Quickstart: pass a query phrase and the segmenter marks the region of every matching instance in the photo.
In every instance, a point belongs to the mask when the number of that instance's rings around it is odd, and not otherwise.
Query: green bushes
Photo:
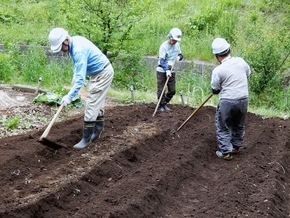
[[[155,86],[155,71],[153,75],[152,72],[146,64],[141,58],[140,56],[136,55],[123,55],[125,56],[120,56],[115,66],[115,72],[113,84],[117,89],[130,89],[131,85],[134,89],[134,90],[145,91],[151,90],[152,86],[156,87]]]
[[[14,73],[16,73],[14,68],[15,68],[11,62],[12,59],[10,54],[0,52],[0,82],[2,83],[6,82],[6,83],[11,81],[12,78]]]
[[[55,58],[49,59],[46,54],[46,50],[38,46],[32,46],[26,49],[22,49],[20,52],[20,48],[16,46],[6,45],[5,52],[0,52],[0,82],[3,83],[23,84],[36,85],[40,77],[42,77],[42,81],[41,86],[44,88],[54,88],[62,87],[66,84],[70,84],[72,78],[73,72],[73,65],[71,60],[67,57],[60,59]]]
[[[198,31],[200,36],[206,35],[217,36],[222,36],[233,42],[234,31],[236,24],[237,26],[239,13],[236,8],[240,7],[241,5],[240,1],[225,1],[221,3],[209,4],[204,8],[197,13],[196,13],[191,17],[188,18],[187,27],[190,31]]]
[[[19,124],[21,120],[21,117],[19,116],[13,116],[11,117],[6,119],[0,120],[0,121],[4,127],[4,128],[8,130],[12,130],[18,128]]]
[[[108,0],[88,0],[84,1],[80,0],[71,1],[67,0],[60,0],[60,12],[65,15],[69,32],[86,36],[92,40],[106,55],[110,52],[111,57],[115,57],[125,48],[126,41],[131,40],[131,31],[133,26],[149,13],[151,6],[152,0],[145,0],[141,1],[137,0],[122,1]]]
[[[40,76],[45,75],[45,68],[42,66],[45,66],[47,60],[44,49],[38,48],[34,48],[32,47],[27,51],[23,53],[20,55],[21,61],[21,70],[20,72],[23,79],[26,84],[32,84],[39,79]]]
[[[276,46],[274,41],[260,40],[256,45],[256,47],[260,48],[255,51],[249,51],[248,49],[247,59],[251,66],[253,73],[250,82],[251,86],[251,90],[256,93],[259,94],[263,93],[268,86],[270,86],[271,81],[278,80],[280,79],[279,73],[280,61],[281,59],[278,47]],[[276,81],[273,85],[275,89],[281,89],[281,81]]]

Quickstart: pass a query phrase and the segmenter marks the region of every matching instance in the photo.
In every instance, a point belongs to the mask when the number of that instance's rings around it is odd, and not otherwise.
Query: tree
[[[109,56],[111,60],[118,56],[119,52],[126,47],[125,43],[131,40],[130,32],[134,25],[139,21],[150,11],[150,7],[152,0],[77,0],[73,1],[67,0],[61,0],[60,10],[64,15],[71,32],[88,37],[91,40],[102,50],[105,55]]]

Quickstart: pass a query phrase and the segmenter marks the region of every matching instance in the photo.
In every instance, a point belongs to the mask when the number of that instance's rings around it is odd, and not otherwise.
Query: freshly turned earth
[[[0,217],[7,218],[21,217],[54,218],[59,217],[96,218],[109,218],[124,217],[128,218],[151,217],[170,217],[174,218],[193,217],[200,218],[231,217],[266,217],[281,218],[290,216],[290,176],[289,172],[290,158],[290,121],[277,118],[265,119],[249,112],[247,117],[245,143],[242,150],[231,162],[217,158],[215,154],[216,149],[215,126],[214,120],[215,108],[210,106],[204,106],[177,132],[178,127],[192,114],[195,108],[178,105],[169,105],[171,110],[167,112],[158,112],[152,117],[156,103],[107,107],[105,114],[105,129],[102,138],[82,150],[76,150],[71,147],[81,139],[83,118],[82,113],[66,117],[62,114],[63,119],[54,124],[47,138],[65,147],[56,150],[37,142],[45,129],[46,124],[17,135],[1,138],[0,143]],[[42,104],[32,104],[35,112],[39,106],[41,113],[47,112],[48,124],[53,115],[49,107]],[[27,105],[18,107],[18,111],[23,108],[22,117],[27,113],[32,113]],[[16,110],[11,109],[0,110],[10,115]]]

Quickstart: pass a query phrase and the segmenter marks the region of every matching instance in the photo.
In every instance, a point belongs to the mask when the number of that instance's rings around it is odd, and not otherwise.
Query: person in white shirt
[[[174,69],[172,69],[173,65],[176,60],[181,61],[183,58],[180,47],[179,43],[181,40],[182,33],[180,29],[175,27],[171,29],[168,35],[168,40],[162,43],[159,49],[159,56],[158,65],[156,69],[157,73],[157,95],[158,101],[161,97],[160,103],[158,109],[160,111],[166,111],[170,110],[167,105],[175,94],[176,93],[175,84],[176,82]],[[164,87],[168,77],[169,79],[167,85],[167,92],[161,96]]]

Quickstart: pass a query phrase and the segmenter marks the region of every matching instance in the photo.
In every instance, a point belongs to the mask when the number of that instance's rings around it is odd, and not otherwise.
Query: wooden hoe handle
[[[43,133],[39,139],[39,141],[42,141],[42,139],[47,137],[48,133],[49,133],[51,128],[52,128],[52,126],[57,118],[62,109],[63,109],[64,105],[63,103],[59,108],[57,112],[54,116],[53,118]]]
[[[213,95],[212,92],[203,103],[189,116],[182,124],[177,130],[176,133],[178,131],[191,119],[199,110]]]

